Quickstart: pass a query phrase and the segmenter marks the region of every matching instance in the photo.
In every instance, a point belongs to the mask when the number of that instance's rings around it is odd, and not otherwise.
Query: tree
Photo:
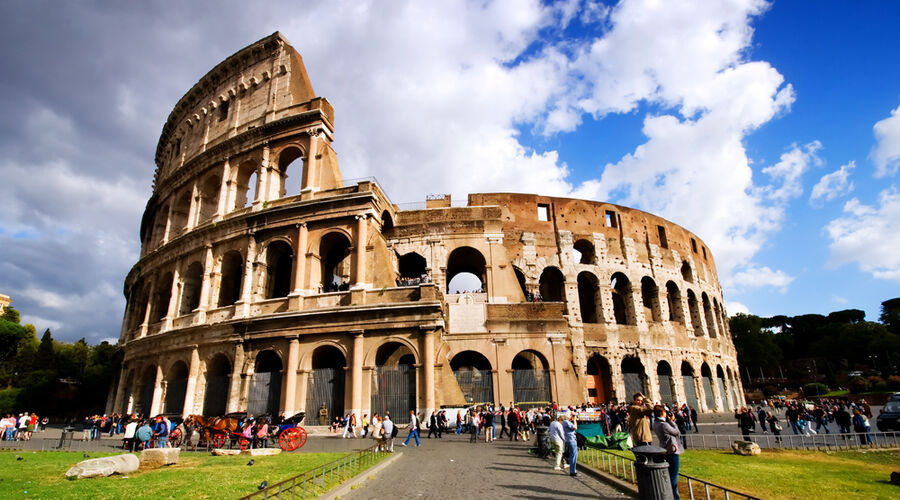
[[[775,369],[782,361],[782,351],[775,341],[775,335],[770,331],[763,328],[763,319],[757,316],[740,313],[731,318],[729,323],[738,357],[739,364],[746,367]]]
[[[20,315],[18,311],[11,306],[5,306],[2,315],[0,315],[0,319],[1,318],[16,324],[20,324]]]
[[[54,360],[54,350],[53,341],[50,330],[46,329],[40,340],[40,344],[37,351],[37,362],[40,367],[51,367]]]
[[[896,335],[900,335],[900,297],[898,297],[882,302],[882,310],[879,320],[891,332]]]

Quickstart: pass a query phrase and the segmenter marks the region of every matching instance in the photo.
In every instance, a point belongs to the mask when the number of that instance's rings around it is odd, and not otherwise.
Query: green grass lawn
[[[873,499],[900,499],[900,487],[890,484],[890,472],[900,470],[900,451],[862,451],[830,452],[784,450],[764,450],[760,456],[740,456],[724,450],[688,450],[681,458],[681,473],[765,499],[848,498]],[[686,498],[687,491],[682,484],[681,497]],[[616,452],[622,455],[634,458],[630,452]]]
[[[0,452],[0,499],[34,498],[39,499],[162,499],[166,498],[217,499],[235,499],[255,491],[263,479],[272,484],[289,478],[314,467],[337,459],[346,453],[296,453],[257,457],[253,466],[246,466],[251,457],[245,456],[219,457],[198,453],[182,454],[177,465],[158,469],[108,477],[71,480],[65,479],[65,472],[73,465],[85,459],[81,452]],[[116,453],[89,453],[91,459]],[[15,456],[22,456],[25,460],[17,461]]]

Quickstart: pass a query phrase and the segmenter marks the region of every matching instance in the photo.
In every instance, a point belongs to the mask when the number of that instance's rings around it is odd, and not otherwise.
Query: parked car
[[[876,421],[877,427],[879,431],[900,430],[900,399],[894,400],[893,396],[885,405],[877,417]]]
[[[896,392],[898,393],[895,393],[889,397],[888,401],[900,401],[900,392]]]

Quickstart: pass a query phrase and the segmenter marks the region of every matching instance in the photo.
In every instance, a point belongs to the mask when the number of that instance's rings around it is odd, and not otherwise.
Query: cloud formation
[[[900,166],[900,106],[891,111],[891,116],[877,122],[873,127],[876,143],[874,148],[871,153],[871,158],[876,166],[875,177],[880,178],[895,174]]]
[[[809,201],[811,205],[821,207],[824,201],[829,201],[838,197],[852,192],[854,188],[854,184],[849,179],[850,173],[855,167],[855,162],[851,161],[846,164],[841,166],[838,170],[822,176],[818,183],[815,184],[811,192]]]
[[[850,263],[856,263],[860,270],[880,279],[900,282],[900,254],[897,250],[900,246],[900,194],[894,186],[879,193],[877,205],[864,205],[856,197],[847,202],[843,209],[844,215],[831,221],[825,229],[830,241],[830,263],[835,266]]]

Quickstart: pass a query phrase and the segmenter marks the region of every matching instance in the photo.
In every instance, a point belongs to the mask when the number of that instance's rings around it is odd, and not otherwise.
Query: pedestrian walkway
[[[549,498],[627,498],[624,494],[589,476],[581,474],[574,478],[560,471],[554,471],[551,463],[528,454],[530,444],[497,440],[492,444],[468,442],[468,438],[451,435],[440,439],[423,439],[421,447],[403,447],[395,444],[395,451],[402,451],[403,455],[392,465],[364,483],[345,498],[354,499],[435,498],[447,499],[498,498],[544,499]]]

